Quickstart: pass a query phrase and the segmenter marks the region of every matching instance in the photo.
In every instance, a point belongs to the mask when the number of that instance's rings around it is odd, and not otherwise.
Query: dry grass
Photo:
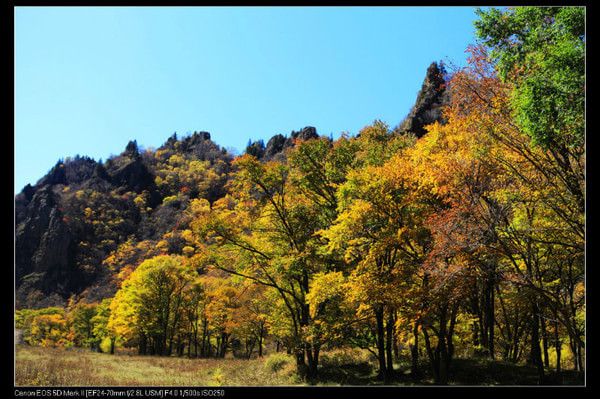
[[[17,349],[16,368],[16,386],[258,386],[307,385],[296,377],[296,369],[293,357],[284,353],[274,353],[262,359],[243,360],[239,359],[195,359],[143,356],[120,354],[114,355],[95,353],[85,350],[70,350],[34,347],[19,345]],[[537,373],[534,367],[484,359],[454,359],[449,383],[453,385],[536,385]],[[368,351],[353,349],[339,349],[324,352],[321,357],[318,380],[311,382],[317,385],[379,385],[383,383],[376,378],[376,361]],[[422,379],[414,382],[410,376],[410,362],[405,359],[395,365],[396,371],[392,385],[429,385],[433,383],[429,366],[424,360],[421,364]],[[548,384],[583,385],[583,373],[565,370],[560,377],[548,370]]]
[[[298,384],[294,376],[294,369],[292,359],[275,372],[267,364],[269,358],[248,360],[228,359],[195,359],[103,354],[86,351],[73,351],[60,349],[17,346],[15,382],[17,386],[225,386],[292,385]]]

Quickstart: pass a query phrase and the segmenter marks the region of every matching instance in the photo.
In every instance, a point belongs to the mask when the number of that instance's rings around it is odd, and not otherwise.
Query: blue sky
[[[222,146],[242,152],[249,139],[268,139],[277,132],[286,135],[305,126],[315,126],[320,134],[338,136],[343,131],[354,134],[378,118],[394,127],[409,113],[430,62],[448,59],[461,66],[465,63],[467,45],[474,43],[474,8],[464,7],[142,7],[16,7],[15,14],[15,193],[28,183],[34,184],[61,158],[78,154],[104,159],[121,152],[130,139],[136,139],[141,147],[159,147],[174,131],[181,135],[202,130],[211,132],[212,139]]]

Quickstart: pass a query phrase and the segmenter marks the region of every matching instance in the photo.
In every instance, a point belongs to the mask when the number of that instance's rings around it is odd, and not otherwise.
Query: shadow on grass
[[[371,364],[364,362],[356,364],[344,364],[338,365],[330,364],[326,364],[319,368],[319,376],[311,383],[318,385],[373,385],[376,381],[376,374]]]
[[[450,375],[451,384],[462,385],[538,385],[538,375],[535,367],[527,365],[518,365],[508,362],[486,359],[455,359],[453,362]],[[554,371],[546,370],[545,377],[543,385],[584,385],[584,379],[583,373],[571,370],[567,370],[558,374]]]
[[[498,360],[494,361],[489,359],[454,359],[450,372],[449,385],[538,385],[538,378],[536,369],[532,366],[515,364]],[[434,381],[430,370],[426,361],[421,365],[419,378],[415,381],[410,373],[409,363],[403,362],[396,364],[392,380],[386,383],[377,379],[377,369],[374,364],[366,362],[354,364],[323,364],[319,369],[319,375],[316,380],[312,381],[310,385],[384,385],[400,386],[417,385],[433,385]],[[563,371],[559,374],[547,370],[543,385],[584,385],[584,373],[570,370]]]

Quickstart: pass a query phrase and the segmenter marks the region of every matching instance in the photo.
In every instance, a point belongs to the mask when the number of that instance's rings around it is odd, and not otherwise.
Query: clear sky
[[[465,62],[467,45],[474,43],[474,8],[466,7],[77,7],[16,7],[15,15],[15,193],[28,183],[34,184],[61,158],[78,154],[104,159],[121,152],[130,139],[136,139],[141,147],[158,147],[175,131],[180,136],[196,131],[209,131],[217,144],[242,153],[249,139],[268,139],[277,132],[286,135],[305,126],[315,126],[319,134],[337,137],[343,131],[354,134],[378,118],[394,127],[407,115],[421,86],[427,67],[432,61],[450,60],[459,65]]]

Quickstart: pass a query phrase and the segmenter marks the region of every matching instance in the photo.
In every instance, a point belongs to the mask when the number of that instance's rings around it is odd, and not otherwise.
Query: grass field
[[[127,355],[123,354],[111,355],[91,352],[86,350],[70,350],[34,347],[17,345],[15,381],[17,386],[247,386],[306,385],[295,376],[295,365],[292,357],[280,352],[260,359],[245,360],[235,359],[193,359]],[[449,383],[461,385],[535,385],[537,379],[535,369],[503,362],[478,359],[455,359]],[[382,383],[376,380],[376,363],[368,352],[357,350],[342,350],[322,354],[318,385],[378,385]],[[423,365],[421,381],[413,381],[409,375],[410,365],[406,363],[397,363],[394,385],[428,385],[433,383],[427,367]],[[565,370],[560,380],[549,371],[548,384],[583,384],[583,374]]]
[[[102,354],[84,350],[80,351],[22,346],[17,346],[15,381],[16,385],[67,386],[203,386],[238,385],[246,386],[255,385],[289,385],[296,384],[293,377],[295,369],[291,358],[273,373],[273,365],[266,359],[248,360],[226,359],[196,359]]]

